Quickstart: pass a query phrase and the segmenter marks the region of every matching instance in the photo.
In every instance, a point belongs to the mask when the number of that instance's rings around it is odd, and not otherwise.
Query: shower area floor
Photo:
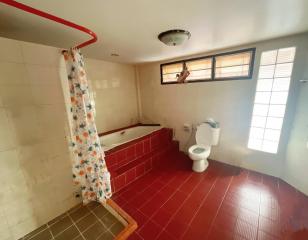
[[[128,240],[177,240],[181,239],[190,240],[227,240],[231,239],[244,240],[274,240],[285,239],[308,240],[308,198],[303,194],[283,181],[270,176],[213,161],[211,161],[207,170],[203,173],[195,173],[191,171],[191,160],[182,153],[173,153],[164,159],[164,165],[159,169],[155,169],[137,180],[113,196],[114,201],[137,221],[138,229],[130,236]]]
[[[120,221],[109,212],[105,207],[98,203],[93,202],[85,206],[79,205],[37,229],[20,239],[23,240],[49,240],[53,239],[58,240],[112,240],[125,228]]]

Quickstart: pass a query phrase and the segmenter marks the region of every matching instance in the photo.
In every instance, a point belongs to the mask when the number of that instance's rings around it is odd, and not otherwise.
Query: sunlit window
[[[288,96],[289,88],[296,48],[292,47],[270,51],[262,52],[255,98],[252,118],[249,139],[248,148],[271,153],[277,153],[286,106]]]
[[[207,56],[167,63],[160,65],[161,75],[161,84],[170,84],[179,83],[178,78],[182,71],[186,68],[189,72],[189,76],[184,81],[189,83],[194,82],[213,81],[232,80],[247,79],[251,79],[252,75],[253,66],[255,53],[255,48],[248,49],[244,49],[233,52],[222,53],[214,55]]]

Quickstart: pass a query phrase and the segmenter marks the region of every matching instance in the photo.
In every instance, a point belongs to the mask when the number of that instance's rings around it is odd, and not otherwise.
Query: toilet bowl
[[[196,172],[202,172],[206,170],[209,164],[207,160],[210,154],[211,150],[211,146],[217,145],[220,131],[220,130],[221,129],[212,127],[210,123],[208,122],[200,124],[197,128],[195,137],[196,141],[196,144],[192,146],[188,149],[188,152],[189,156],[193,162],[192,166],[192,170]]]
[[[205,171],[209,164],[207,160],[207,159],[210,154],[210,150],[211,150],[210,146],[206,146],[200,145],[197,144],[190,147],[188,151],[189,155],[189,156],[192,160],[193,161],[192,170],[196,172],[201,172]]]

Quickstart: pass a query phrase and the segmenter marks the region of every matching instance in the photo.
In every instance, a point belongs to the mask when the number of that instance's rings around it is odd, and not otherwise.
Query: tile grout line
[[[27,239],[27,240],[31,240],[31,239],[44,231],[45,231],[50,228],[49,227],[46,223],[46,227],[47,228],[43,229],[35,234],[28,238]],[[21,238],[24,239],[25,239],[26,235]],[[31,233],[30,231],[29,235]]]
[[[110,228],[115,224],[117,223],[113,223],[108,229],[103,222],[101,220],[95,213],[96,212],[91,211],[93,210],[91,209],[88,210],[95,216],[98,221],[99,222],[104,226],[105,226],[106,229],[107,230],[102,233],[98,235],[96,239],[97,239],[101,236],[106,232],[109,232],[113,237],[114,235],[110,230]],[[104,216],[108,214],[106,213],[105,213]],[[94,208],[95,210],[98,206],[95,208]],[[95,223],[92,225],[91,225],[92,227]]]
[[[230,179],[226,190],[223,197],[221,202],[217,210],[216,214],[213,219],[209,228],[209,232],[207,233],[207,237],[209,237],[210,232],[213,226],[214,222],[216,219],[219,211],[223,203],[223,201],[224,201],[228,191],[229,191],[230,186],[234,178],[233,174],[231,178],[232,179]]]
[[[164,204],[174,196],[177,191],[177,190],[179,188],[175,189],[174,193],[171,195],[170,196],[165,202],[165,203],[161,205],[161,207],[156,210],[151,216],[147,218],[147,220],[139,230],[139,231],[144,228],[144,227],[161,208]],[[175,175],[172,179],[172,180],[169,181],[169,183],[177,177]],[[189,177],[188,177],[186,181],[181,184],[180,186],[181,186],[187,181],[188,181]],[[142,211],[139,210],[139,207],[137,210],[141,212],[144,215],[142,212]],[[152,199],[154,198],[151,198],[151,199],[146,202],[148,202]],[[141,205],[143,206],[146,204]],[[158,192],[160,192],[159,190]]]
[[[194,214],[190,220],[188,224],[188,228],[186,230],[183,234],[181,238],[182,239],[185,235],[192,223],[197,214],[201,208],[203,204],[214,187],[214,186],[218,180],[218,176],[216,176],[215,180],[212,185],[209,191],[203,199],[199,206],[197,210]]]
[[[61,231],[54,236],[55,237],[59,236],[61,234],[69,228],[74,225],[77,227],[77,225],[73,224],[76,222],[73,220],[68,212],[66,212],[65,214],[66,216],[64,217],[69,217],[72,223],[71,225],[70,225],[66,228]],[[80,218],[76,221],[77,224],[80,220],[81,220],[89,215],[90,213],[86,214],[82,217]],[[60,221],[57,221],[57,222],[51,225],[52,226],[58,222]],[[77,208],[76,212],[78,210]]]
[[[148,219],[141,229],[143,228],[146,223],[153,219],[153,217],[166,203],[167,202],[177,193],[175,192],[182,192],[184,195],[185,193],[179,190],[193,175],[191,172],[190,175],[179,187],[175,189],[174,193],[156,210]],[[176,212],[174,212],[166,224],[166,227],[168,224],[175,215],[179,210],[181,208],[178,208]],[[161,232],[165,230],[167,228],[163,227],[162,226],[162,231],[158,234],[156,238],[158,238],[160,236]],[[190,194],[188,194],[185,200],[180,206],[183,206],[186,201],[188,198]],[[169,183],[177,177],[175,175],[169,182]],[[155,224],[158,224],[155,222],[154,220]],[[202,180],[201,178],[200,183]],[[168,184],[164,185],[167,186]],[[158,192],[160,192],[159,190]],[[196,186],[197,188],[197,185]]]
[[[180,208],[185,204],[188,199],[192,194],[192,193],[196,188],[197,190],[197,188],[203,179],[207,174],[207,172],[199,181],[189,194],[188,193],[187,197],[179,207],[176,212],[172,215],[166,224],[165,227],[163,227],[161,232],[160,232],[156,238],[157,239],[166,228],[171,221],[172,221],[177,213],[178,211],[179,213]],[[178,189],[181,187],[182,187],[183,183],[176,191],[183,192]],[[167,232],[168,234],[172,236],[168,231]],[[192,173],[190,177],[194,176],[193,175]]]
[[[138,194],[141,194],[148,189],[153,185],[155,184],[153,183],[160,181],[158,178],[156,179],[148,186],[141,192]],[[139,209],[149,202],[154,198],[154,196],[148,199],[141,205],[139,206],[141,207],[136,208],[139,212]],[[175,175],[170,181],[170,182],[177,177]],[[130,201],[127,201],[126,204],[130,203]],[[160,189],[158,192],[157,190],[157,193],[161,191]],[[164,186],[165,187],[167,184]]]
[[[70,214],[67,213],[68,217],[69,217],[73,224],[70,226],[75,226],[75,227],[79,233],[82,239],[87,240],[85,238],[75,223],[70,215]],[[87,213],[86,215],[88,215]]]

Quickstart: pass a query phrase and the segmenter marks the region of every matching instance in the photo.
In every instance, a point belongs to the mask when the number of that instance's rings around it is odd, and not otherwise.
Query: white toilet
[[[188,151],[189,152],[189,156],[193,161],[192,170],[196,172],[202,172],[206,170],[208,166],[209,163],[208,163],[207,159],[210,154],[211,150],[211,146],[217,145],[218,143],[220,128],[215,128],[211,127],[211,125],[207,123],[202,123],[197,127],[196,134],[195,139],[196,137],[196,145],[191,146]]]

